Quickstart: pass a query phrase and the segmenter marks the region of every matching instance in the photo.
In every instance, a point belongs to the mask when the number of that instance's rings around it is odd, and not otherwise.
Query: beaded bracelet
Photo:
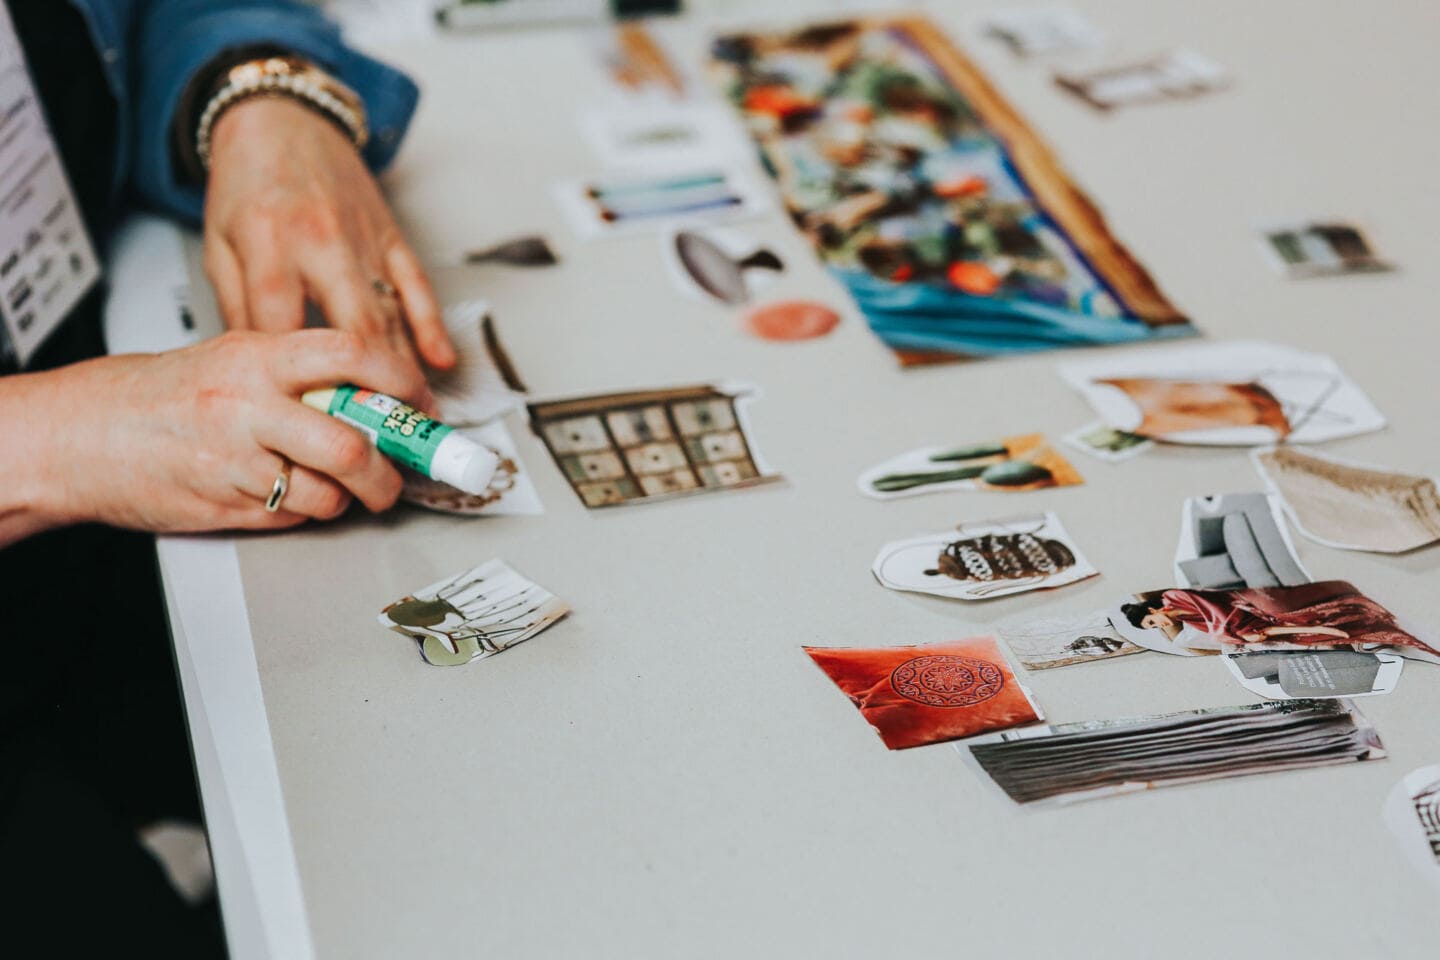
[[[256,96],[283,96],[304,103],[335,122],[347,133],[358,149],[367,144],[369,133],[363,103],[353,91],[325,72],[299,57],[271,57],[244,63],[229,70],[223,83],[210,98],[200,116],[195,135],[196,154],[205,170],[209,171],[211,159],[211,140],[214,126],[225,111],[241,101]]]

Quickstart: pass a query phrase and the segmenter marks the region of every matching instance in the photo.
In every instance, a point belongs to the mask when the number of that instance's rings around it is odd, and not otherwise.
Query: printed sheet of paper
[[[378,617],[380,624],[415,641],[425,662],[438,666],[456,666],[497,654],[537,635],[570,612],[568,605],[499,560],[493,560],[425,587],[385,607]]]
[[[1073,8],[1064,6],[1045,6],[997,10],[986,15],[982,25],[984,34],[1003,43],[1017,56],[1028,57],[1048,55],[1095,48],[1102,44],[1105,36],[1094,24]]]
[[[1107,614],[1112,627],[1127,641],[1147,650],[1181,656],[1201,656],[1219,654],[1223,648],[1220,640],[1210,636],[1203,626],[1176,615],[1166,596],[1169,591],[1156,590],[1136,593],[1117,604]]]
[[[683,495],[748,487],[781,479],[757,452],[745,417],[749,403],[760,395],[754,387],[736,382],[604,395],[529,405],[532,429],[545,442],[559,468],[588,508],[606,507]]]
[[[697,168],[680,168],[661,172],[612,174],[594,178],[563,181],[555,186],[554,196],[579,237],[592,239],[650,231],[692,223],[720,223],[758,215],[769,210],[769,199],[748,176],[733,169],[709,166]]]
[[[1350,701],[1308,699],[1205,709],[1139,717],[1082,722],[1003,732],[955,748],[1016,803],[1065,803],[1166,786],[1260,773],[1381,759],[1387,755],[1376,731]]]
[[[1269,489],[1282,499],[1288,515],[1303,535],[1319,543],[1340,549],[1392,553],[1405,552],[1440,541],[1440,496],[1435,479],[1401,473],[1283,446],[1251,452],[1253,462]]]
[[[486,491],[480,495],[469,494],[441,482],[411,471],[404,471],[404,485],[401,497],[404,501],[439,512],[470,516],[537,515],[544,513],[543,505],[535,488],[528,469],[521,460],[506,426],[498,420],[476,427],[456,428],[464,435],[495,452],[500,461]]]
[[[1263,494],[1233,494],[1186,499],[1183,506],[1181,528],[1175,562],[1177,581],[1181,586],[1200,589],[1228,589],[1296,586],[1311,582],[1312,578],[1300,563],[1287,530],[1278,500]]]
[[[0,356],[11,353],[22,368],[100,277],[100,265],[37,94],[7,6],[0,4],[0,177],[0,311]]]
[[[861,493],[876,499],[885,500],[931,492],[954,490],[985,490],[1022,491],[1084,483],[1079,473],[1041,434],[1029,434],[982,442],[920,448],[890,459],[863,472],[856,483]]]
[[[1364,652],[1349,650],[1319,650],[1310,652],[1287,651],[1267,651],[1226,655],[1220,658],[1230,672],[1244,688],[1262,697],[1275,700],[1313,698],[1353,697],[1387,694],[1393,691],[1403,669],[1404,659],[1393,654]]]
[[[580,123],[590,147],[605,170],[670,170],[697,169],[723,162],[742,160],[746,155],[749,143],[747,136],[730,111],[718,106],[681,102],[647,100],[622,106],[587,110],[581,117]]]
[[[1430,765],[1411,771],[1389,793],[1382,809],[1383,820],[1400,845],[1403,856],[1440,895],[1440,765]]]
[[[612,30],[592,31],[589,38],[595,59],[608,75],[614,86],[612,91],[639,98],[654,99],[658,97],[682,98],[688,85],[684,72],[675,65],[665,48],[647,26],[648,19],[633,17],[616,22]],[[605,3],[606,16],[613,16],[611,10],[616,4]]]
[[[777,255],[736,228],[713,227],[704,230],[689,228],[666,230],[660,235],[661,257],[667,276],[680,294],[690,300],[707,304],[743,305],[784,271],[784,264]]]
[[[1096,421],[1063,436],[1062,440],[1074,448],[1104,461],[1114,463],[1123,462],[1140,455],[1154,446],[1153,441],[1138,435],[1113,429],[1101,421]]]
[[[981,600],[1070,584],[1099,573],[1080,552],[1054,512],[958,525],[955,531],[923,535],[883,545],[871,568],[879,584],[893,590],[924,593],[958,600]]]
[[[1358,227],[1342,221],[1331,220],[1272,225],[1262,229],[1261,234],[1264,252],[1279,271],[1292,278],[1305,278],[1392,270],[1393,266],[1376,256],[1364,234]]]
[[[454,427],[482,424],[524,405],[523,387],[499,343],[487,302],[475,300],[457,303],[445,309],[444,321],[458,358],[454,367],[446,371],[431,371],[430,384],[439,408],[437,412],[442,421]]]
[[[891,750],[947,741],[1042,720],[1042,715],[992,637],[982,636],[954,642],[869,649],[805,647],[805,652],[853,702]]]
[[[874,16],[827,20],[793,29],[722,34],[710,46],[713,85],[735,106],[783,197],[784,208],[876,334],[905,365],[1016,354],[1074,346],[1112,345],[1194,335],[1192,324],[1109,228],[1090,199],[1059,164],[1052,148],[999,93],[998,85],[936,26],[921,16]]]
[[[1144,648],[1122,637],[1112,625],[1105,610],[1039,619],[1024,619],[998,625],[995,632],[1028,670],[1040,670],[1096,660],[1110,659],[1145,652]]]
[[[1227,341],[1163,348],[1060,364],[1061,378],[1080,392],[1106,424],[1115,429],[1173,443],[1252,446],[1285,443],[1318,443],[1382,429],[1386,421],[1362,390],[1343,373],[1331,357],[1280,345],[1255,341]]]
[[[1362,651],[1382,650],[1408,658],[1440,663],[1434,632],[1408,623],[1346,581],[1322,581],[1293,587],[1228,590],[1198,590],[1179,588],[1137,594],[1111,612],[1111,622],[1123,636],[1144,647],[1170,653],[1231,653],[1282,650],[1352,649]]]
[[[1097,110],[1106,111],[1123,106],[1190,98],[1223,88],[1229,81],[1227,70],[1208,58],[1189,50],[1176,50],[1139,61],[1080,72],[1057,72],[1053,78],[1059,86]]]

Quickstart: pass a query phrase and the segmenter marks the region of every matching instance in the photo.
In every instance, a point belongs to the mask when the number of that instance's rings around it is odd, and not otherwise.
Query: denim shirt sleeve
[[[255,44],[273,44],[313,60],[355,90],[365,104],[372,136],[363,154],[373,171],[383,169],[394,157],[418,101],[418,89],[404,74],[350,49],[342,42],[338,29],[316,9],[286,0],[144,0],[135,5],[129,51],[133,120],[129,127],[133,187],[144,201],[192,223],[199,223],[203,209],[203,187],[189,182],[171,159],[171,126],[177,105],[190,80],[214,57],[230,48]]]

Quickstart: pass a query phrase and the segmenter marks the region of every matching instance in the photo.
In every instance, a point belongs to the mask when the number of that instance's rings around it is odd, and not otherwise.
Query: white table
[[[547,232],[566,262],[552,277],[498,269],[437,274],[446,298],[487,296],[502,336],[537,397],[742,376],[767,390],[754,412],[760,449],[790,477],[786,486],[587,513],[518,418],[509,424],[548,508],[545,517],[460,521],[409,511],[268,539],[162,539],[160,550],[226,919],[235,957],[546,956],[1434,956],[1437,906],[1392,846],[1378,815],[1386,790],[1408,770],[1440,757],[1440,671],[1411,663],[1395,695],[1362,702],[1392,754],[1386,762],[1202,785],[1042,812],[1017,811],[991,794],[945,745],[890,755],[798,648],[936,641],[980,633],[1002,618],[1095,609],[1132,590],[1167,585],[1182,496],[1258,488],[1243,452],[1166,449],[1120,467],[1079,460],[1087,485],[1015,497],[954,494],[877,504],[854,493],[858,470],[908,446],[1041,430],[1058,437],[1090,416],[1052,371],[1061,355],[901,372],[854,314],[826,341],[782,346],[747,339],[723,312],[680,300],[660,281],[653,237],[584,245],[570,237],[547,192],[552,178],[594,172],[573,117],[608,94],[579,35],[509,34],[495,37],[400,38],[379,52],[415,72],[427,95],[388,188],[420,247],[438,256],[525,229]],[[1045,138],[1163,288],[1212,337],[1262,337],[1334,353],[1392,421],[1386,432],[1328,446],[1327,453],[1440,473],[1434,380],[1436,279],[1437,17],[1432,4],[1182,3],[1077,1],[1126,53],[1191,46],[1234,70],[1234,89],[1189,103],[1096,116],[1051,85],[1045,64],[1018,62],[968,29],[977,6],[938,3],[939,18]],[[882,541],[1018,509],[1057,509],[1103,576],[1059,591],[970,606],[882,591],[867,570]],[[385,601],[495,555],[573,603],[571,619],[507,656],[453,670],[433,670],[373,621]],[[1053,721],[1250,702],[1217,663],[1150,654],[1026,677]],[[1253,224],[1298,214],[1358,217],[1400,272],[1342,280],[1282,281],[1258,253]],[[1395,557],[1340,553],[1300,541],[1301,558],[1317,578],[1345,577],[1418,619],[1440,620],[1440,550]],[[110,329],[115,349],[160,346],[144,318],[174,314],[153,264],[177,255],[158,237],[124,243],[126,255],[159,257],[115,271],[130,302]],[[844,298],[779,218],[748,225],[792,267],[776,291]]]

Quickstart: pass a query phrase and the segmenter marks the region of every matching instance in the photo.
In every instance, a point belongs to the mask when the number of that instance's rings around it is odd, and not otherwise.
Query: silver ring
[[[269,513],[274,513],[278,511],[289,487],[291,468],[291,463],[287,460],[282,460],[282,466],[273,483],[270,493],[265,502],[265,510]]]
[[[370,280],[372,288],[378,295],[388,298],[393,298],[397,296],[398,292],[397,288],[387,280],[381,277],[375,277]]]

